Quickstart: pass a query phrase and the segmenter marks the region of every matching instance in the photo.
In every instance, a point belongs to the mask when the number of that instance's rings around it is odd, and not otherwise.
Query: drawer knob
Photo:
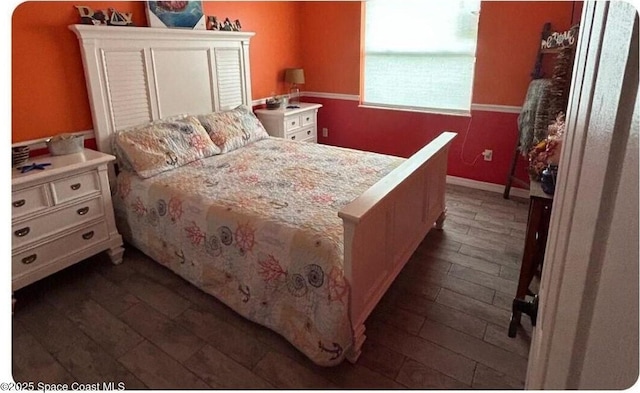
[[[296,136],[295,135],[290,137],[292,138],[290,139],[295,140]]]
[[[83,239],[87,240],[91,239],[94,235],[94,231],[89,231],[91,232],[84,233],[82,236]]]
[[[89,207],[84,207],[82,208],[81,208],[77,210],[77,214],[83,216],[81,215],[85,215],[89,211]]]
[[[80,189],[81,185],[81,183],[77,183],[70,185],[70,188],[75,191],[76,190]]]
[[[21,199],[16,201],[15,201],[11,204],[15,207],[21,207],[26,203],[25,199]]]
[[[311,130],[308,130],[307,133],[307,135],[310,135],[311,134]]]
[[[26,257],[22,258],[22,260],[21,260],[23,264],[30,264],[34,262],[37,258],[37,254],[33,254]]]
[[[26,228],[22,228],[15,231],[14,234],[18,237],[23,237],[27,235],[30,231],[30,228],[28,227],[24,227]]]
[[[310,121],[310,117],[306,117],[306,121]]]
[[[295,121],[293,121],[292,120],[291,125],[295,125]]]

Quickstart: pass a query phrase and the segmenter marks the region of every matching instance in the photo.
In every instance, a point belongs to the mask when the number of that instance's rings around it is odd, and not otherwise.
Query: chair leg
[[[509,172],[508,174],[504,192],[503,194],[503,198],[505,199],[509,199],[510,190],[511,188],[515,173],[516,166],[518,158],[519,152],[518,147],[519,145],[517,141],[516,146],[512,159]]]

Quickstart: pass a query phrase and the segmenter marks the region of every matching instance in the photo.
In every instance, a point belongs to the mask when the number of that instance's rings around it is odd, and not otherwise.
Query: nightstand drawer
[[[37,270],[59,259],[85,248],[105,240],[108,238],[108,230],[105,222],[99,222],[88,227],[81,229],[63,237],[22,252],[12,256],[12,275],[15,279],[16,276],[30,271]]]
[[[18,191],[12,193],[12,219],[16,219],[29,213],[45,209],[51,205],[47,193],[45,185],[39,185],[39,186]]]
[[[302,129],[298,131],[288,134],[287,139],[297,141],[304,141],[306,140],[315,138],[315,134],[313,126],[308,128]]]
[[[59,204],[69,200],[75,199],[88,194],[100,191],[100,183],[97,172],[92,171],[52,182],[52,191],[54,200],[56,204]]]
[[[298,128],[300,125],[300,117],[298,116],[288,116],[284,118],[285,126],[285,130],[288,131]]]
[[[301,115],[301,126],[305,126],[314,124],[315,122],[315,112],[311,112],[313,113],[305,113]]]
[[[101,197],[76,204],[49,214],[33,218],[12,226],[12,248],[16,248],[50,235],[70,227],[77,226],[94,219],[103,215],[103,202]]]

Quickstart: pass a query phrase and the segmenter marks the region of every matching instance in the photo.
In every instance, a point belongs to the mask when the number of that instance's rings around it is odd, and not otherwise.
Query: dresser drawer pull
[[[307,122],[310,121],[310,117],[306,117],[306,120]]]
[[[77,183],[70,185],[70,188],[75,191],[76,190],[80,189],[81,185],[81,183]]]
[[[94,235],[94,231],[89,231],[91,232],[84,233],[82,236],[83,239],[87,240],[91,239]]]
[[[11,204],[15,207],[21,207],[26,203],[25,199],[21,199],[16,201],[15,201]]]
[[[310,135],[311,134],[311,130],[308,130],[307,133],[307,135]]]
[[[81,215],[85,215],[89,211],[89,207],[87,206],[88,207],[84,207],[77,210],[77,214],[83,216]]]
[[[34,262],[37,258],[37,254],[33,254],[26,257],[22,258],[21,262],[24,264],[30,264]]]
[[[294,136],[291,136],[292,141],[293,140],[297,139],[296,138],[295,134]]]
[[[18,237],[23,237],[27,235],[30,231],[30,229],[29,227],[25,227],[15,231],[14,234]]]
[[[296,124],[295,120],[294,122],[293,120],[291,123],[292,126]]]

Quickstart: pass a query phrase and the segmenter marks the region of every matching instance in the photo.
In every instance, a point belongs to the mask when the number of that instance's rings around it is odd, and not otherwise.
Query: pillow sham
[[[114,136],[114,153],[119,156],[124,168],[131,167],[141,178],[148,178],[158,174],[184,165],[199,159],[205,158],[220,153],[220,149],[213,143],[200,123],[194,116],[186,116],[181,118],[174,118],[156,121],[142,126],[116,132]]]
[[[241,105],[232,110],[216,112],[197,116],[198,119],[215,145],[219,147],[222,153],[226,153],[234,150],[253,142],[270,137],[263,126],[251,110],[246,105]]]

